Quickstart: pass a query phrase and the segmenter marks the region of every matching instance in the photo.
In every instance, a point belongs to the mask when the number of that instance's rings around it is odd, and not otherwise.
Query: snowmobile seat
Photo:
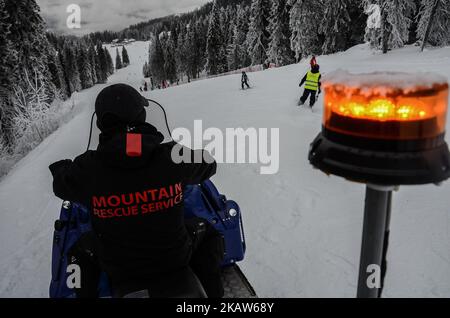
[[[172,272],[160,275],[148,282],[128,282],[125,286],[121,286],[121,289],[114,288],[114,296],[120,298],[207,298],[205,290],[194,272],[188,267],[177,272]]]

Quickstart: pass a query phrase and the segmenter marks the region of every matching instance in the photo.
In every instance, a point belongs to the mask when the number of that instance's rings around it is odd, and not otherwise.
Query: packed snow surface
[[[202,119],[204,127],[231,128],[280,128],[280,171],[274,175],[260,175],[260,165],[248,164],[221,164],[214,179],[221,192],[240,203],[244,215],[248,252],[242,268],[261,297],[355,297],[356,291],[363,218],[364,186],[333,176],[327,176],[311,167],[307,158],[310,143],[321,129],[322,95],[313,111],[295,106],[302,90],[297,85],[309,67],[309,60],[300,64],[249,74],[253,89],[246,91],[240,90],[240,75],[220,77],[146,94],[166,106],[172,127],[185,127],[192,130],[196,119]],[[20,162],[0,183],[0,297],[48,297],[53,224],[59,213],[61,202],[52,193],[52,179],[47,167],[56,160],[73,158],[85,150],[89,133],[89,124],[96,96],[105,85],[99,85],[74,95],[68,103],[75,105],[74,117]],[[450,181],[440,186],[402,187],[394,197],[388,267],[384,297],[450,297]],[[359,45],[345,52],[317,58],[324,76],[340,68],[351,73],[388,72],[434,72],[445,78],[450,77],[450,47],[430,50],[420,53],[418,47],[408,47],[390,52],[386,55],[371,52],[366,45]],[[142,67],[147,57],[148,43],[136,42],[127,48],[133,64],[110,77],[109,84],[124,82],[138,88],[142,83]],[[149,109],[148,121],[164,132],[163,118],[160,109]],[[94,129],[93,148],[98,142],[98,130]]]

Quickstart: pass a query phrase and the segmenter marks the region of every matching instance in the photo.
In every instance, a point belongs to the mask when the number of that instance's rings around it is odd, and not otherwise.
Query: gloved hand
[[[320,88],[319,87],[318,94],[319,96],[322,92]]]

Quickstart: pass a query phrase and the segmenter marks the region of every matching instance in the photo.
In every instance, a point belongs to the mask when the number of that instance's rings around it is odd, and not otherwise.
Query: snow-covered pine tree
[[[8,20],[9,16],[6,10],[4,0],[0,0],[0,137],[0,143],[3,147],[1,148],[4,150],[8,149],[12,142],[10,134],[7,128],[10,124],[11,104],[10,98],[13,91],[13,86],[17,78],[15,78],[14,73],[16,66],[16,52],[14,52],[12,44],[8,36],[9,35],[10,23]]]
[[[233,33],[233,38],[232,43],[228,46],[227,51],[227,56],[228,66],[229,70],[236,70],[242,68],[241,53],[242,48],[241,47],[237,42],[237,36],[239,35],[239,31],[235,21],[232,21]]]
[[[205,48],[204,50],[205,37],[201,35],[203,26],[201,21],[197,21],[191,20],[189,24],[188,32],[186,42],[186,54],[187,68],[187,72],[190,78],[198,78],[200,73],[204,66],[204,56]]]
[[[228,7],[222,7],[220,11],[220,29],[222,33],[223,42],[222,43],[221,54],[223,54],[223,58],[221,70],[220,74],[221,73],[228,72],[229,70],[227,59],[227,53],[230,42],[232,36],[230,33],[230,25],[231,25],[233,21],[230,10],[230,6],[226,6]]]
[[[248,53],[247,39],[247,35],[249,30],[250,18],[250,6],[239,6],[237,13],[237,20],[236,25],[239,31],[234,40],[237,45],[240,45],[241,49],[241,53],[240,60],[242,64],[242,67],[246,67],[251,65],[251,59]]]
[[[407,42],[409,38],[409,29],[413,21],[414,17],[414,13],[416,8],[414,0],[385,0],[385,5],[384,9],[386,13],[386,21],[388,25],[387,27],[389,31],[388,41],[388,45],[389,49],[393,49],[403,47]]]
[[[217,2],[215,0],[210,14],[209,21],[209,25],[207,35],[206,58],[206,70],[209,75],[214,75],[222,73],[226,68],[226,52],[224,46],[225,40],[221,29],[220,18],[220,10]]]
[[[60,40],[62,41],[58,44],[58,52],[57,57],[61,66],[63,76],[64,80],[64,84],[66,93],[66,97],[69,98],[71,95],[69,80],[68,74],[66,74],[66,63],[65,48],[65,44],[64,40]]]
[[[450,0],[421,0],[421,4],[418,18],[417,37],[422,44],[422,51],[427,44],[435,46],[442,46],[450,44],[450,25],[449,21],[450,13]]]
[[[11,93],[12,89],[11,85],[14,81],[14,71],[16,67],[15,63],[16,57],[16,52],[14,52],[11,40],[8,37],[10,32],[9,30],[11,25],[9,21],[9,15],[5,7],[5,0],[0,0],[0,86],[2,91],[0,93],[2,97]]]
[[[151,77],[151,73],[149,65],[147,61],[146,61],[143,67],[143,74],[144,78],[148,78]]]
[[[298,60],[311,54],[320,54],[322,45],[319,36],[319,28],[323,18],[323,0],[289,0],[288,4],[292,7],[290,13],[290,28],[292,33],[291,38],[291,48],[295,54],[295,58]]]
[[[122,57],[123,67],[128,67],[126,66],[130,65],[130,61],[128,53],[125,46],[123,46],[122,49]]]
[[[228,6],[228,13],[229,19],[228,24],[224,26],[227,28],[227,48],[234,43],[234,33],[237,22],[237,7]]]
[[[71,96],[75,92],[79,92],[82,88],[80,78],[75,51],[75,49],[72,42],[66,42],[64,45],[64,72],[66,77],[68,89],[68,95]]]
[[[207,50],[207,36],[209,27],[210,17],[211,16],[207,15],[196,23],[196,34],[197,46],[200,54],[199,55],[199,75],[202,70],[206,70],[207,56],[205,53]]]
[[[4,0],[5,8],[8,15],[6,21],[10,26],[8,36],[14,51],[17,52],[16,69],[13,73],[20,77],[22,77],[25,71],[36,76],[43,85],[42,85],[49,99],[54,95],[55,88],[51,80],[51,75],[48,68],[47,54],[49,45],[46,35],[45,28],[45,24],[40,14],[40,10],[35,0]],[[25,83],[24,79],[20,78],[16,84],[20,85]]]
[[[252,0],[250,12],[250,21],[249,30],[247,36],[248,53],[249,53],[252,63],[252,65],[256,65],[265,63],[267,56],[267,51],[269,40],[270,35],[268,29],[269,25],[270,9],[270,1],[266,0]]]
[[[222,31],[222,35],[224,39],[224,45],[225,47],[229,44],[230,34],[229,35],[230,29],[230,23],[232,20],[230,9],[231,6],[226,6],[228,7],[224,7],[220,8],[220,28]]]
[[[161,83],[165,78],[165,72],[164,67],[165,63],[164,58],[164,54],[161,43],[159,35],[154,35],[149,49],[149,65],[150,71],[156,83]]]
[[[325,39],[322,49],[323,54],[329,54],[345,50],[348,44],[347,39],[352,28],[351,20],[349,10],[351,6],[356,6],[359,4],[354,0],[325,0],[324,3],[325,9],[323,21],[318,31],[324,35]]]
[[[81,42],[77,51],[78,68],[80,75],[80,80],[82,89],[86,89],[91,87],[95,84],[94,83],[92,76],[92,68],[89,56],[88,55],[88,50],[84,42]]]
[[[363,4],[365,12],[368,16],[368,20],[366,26],[364,40],[369,43],[372,49],[382,49],[382,26],[383,28],[382,21],[382,5],[381,0],[363,0]]]
[[[178,78],[183,78],[183,77],[187,72],[188,66],[188,62],[187,58],[189,53],[187,50],[188,40],[187,38],[188,34],[186,30],[186,26],[182,26],[178,34],[177,45],[177,49],[175,53],[175,58],[177,70]]]
[[[119,70],[123,68],[121,56],[119,52],[118,48],[116,48],[116,62],[115,66],[116,70]]]
[[[274,0],[272,3],[270,23],[269,27],[270,35],[270,41],[268,51],[268,62],[274,63],[278,66],[282,66],[294,63],[295,61],[293,53],[290,46],[290,39],[291,33],[289,27],[289,13],[290,7],[287,6],[287,0]]]
[[[113,74],[114,74],[114,69],[115,69],[114,65],[113,60],[107,48],[105,46],[104,50],[103,48],[106,59],[107,65],[107,77],[108,77]]]
[[[165,75],[166,75],[165,79],[169,80],[172,83],[176,81],[177,77],[177,67],[175,57],[176,47],[175,40],[172,35],[172,34],[176,34],[175,32],[171,32],[167,39],[166,38],[164,49],[164,57],[165,55],[164,61],[165,61],[164,65]]]
[[[92,72],[91,76],[94,84],[97,84],[99,81],[97,77],[97,75],[99,72],[99,65],[97,53],[95,47],[93,43],[90,43],[89,45],[89,49],[88,53],[90,61],[91,67],[91,72]]]
[[[100,83],[105,83],[107,82],[108,74],[108,64],[106,55],[104,49],[103,51],[103,46],[101,42],[98,42],[96,47],[97,53],[98,63],[99,67],[97,75],[98,81]]]
[[[60,53],[53,47],[49,47],[47,61],[48,59],[48,66],[52,77],[52,81],[60,95],[64,99],[68,98],[68,90],[66,80],[64,75],[63,66],[61,65],[61,61],[59,57]]]
[[[372,48],[379,49],[386,53],[388,50],[404,46],[407,42],[409,38],[409,29],[412,23],[415,9],[415,0],[364,0],[363,3],[366,9],[366,14],[377,16],[380,14],[380,23],[379,28],[367,27],[365,38],[370,44]]]

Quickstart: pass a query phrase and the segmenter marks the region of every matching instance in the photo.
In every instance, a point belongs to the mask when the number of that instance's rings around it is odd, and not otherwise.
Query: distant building
[[[136,40],[132,38],[130,39],[123,39],[122,41],[118,39],[116,39],[111,42],[112,46],[113,47],[117,47],[127,45],[137,41]]]

